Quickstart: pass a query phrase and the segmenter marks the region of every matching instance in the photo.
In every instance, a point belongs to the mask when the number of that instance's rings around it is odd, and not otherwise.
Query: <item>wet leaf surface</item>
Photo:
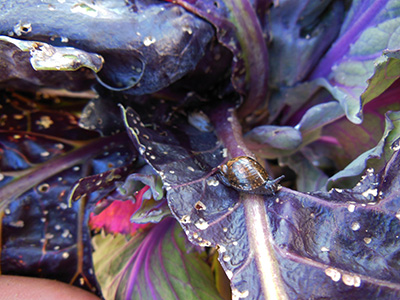
[[[40,41],[63,47],[70,46],[88,52],[93,52],[105,58],[103,68],[97,75],[100,82],[109,89],[120,91],[127,90],[133,94],[142,94],[155,92],[169,85],[194,69],[205,51],[206,46],[214,34],[212,26],[176,5],[157,1],[137,1],[133,4],[122,1],[99,1],[88,4],[69,0],[50,4],[39,1],[16,1],[11,5],[5,4],[2,8],[2,19],[8,21],[0,23],[0,34],[7,35],[11,34],[18,38]],[[28,86],[39,85],[66,87],[73,90],[90,87],[82,85],[75,73],[52,72],[48,78],[49,72],[32,72],[29,62],[29,55],[20,55],[12,49],[2,47],[2,74],[0,82],[19,83],[18,78],[29,82]],[[94,75],[89,72],[84,74],[83,78],[94,83]]]
[[[77,119],[72,115],[50,107],[39,111],[39,104],[32,101],[3,93],[2,115],[6,116],[1,135],[1,163],[2,185],[0,189],[2,213],[2,255],[1,266],[3,274],[24,275],[56,279],[79,286],[101,295],[93,270],[90,242],[91,238],[87,224],[90,210],[85,210],[85,201],[74,202],[72,206],[68,206],[68,194],[75,182],[88,175],[106,172],[120,165],[130,165],[133,154],[122,135],[99,139],[97,134],[81,129],[77,126]],[[75,140],[77,135],[82,140]]]
[[[273,244],[285,286],[285,291],[291,299],[301,296],[307,298],[332,296],[336,298],[351,299],[359,297],[373,297],[378,294],[387,298],[400,293],[400,287],[397,283],[398,270],[394,265],[389,273],[387,268],[395,262],[398,249],[396,236],[400,231],[398,219],[395,214],[400,209],[396,189],[399,182],[388,174],[395,174],[399,164],[398,154],[396,151],[384,170],[379,175],[370,170],[360,185],[351,190],[333,190],[328,193],[305,194],[284,188],[275,196],[265,196],[265,206],[272,226]],[[235,191],[221,184],[212,171],[223,159],[221,152],[221,145],[216,149],[209,133],[202,133],[210,142],[208,148],[203,143],[202,150],[198,149],[199,132],[190,130],[181,119],[179,129],[160,124],[155,125],[158,130],[140,126],[140,118],[132,109],[126,108],[125,117],[132,140],[148,161],[162,177],[170,207],[185,229],[190,240],[202,246],[218,246],[220,259],[231,281],[234,294],[250,295],[253,300],[262,296],[260,277],[263,271],[257,269],[254,254],[248,239],[248,229],[241,196]],[[214,153],[217,158],[214,164],[202,169],[196,162],[206,153]],[[170,153],[167,160],[161,158],[164,151]],[[164,132],[164,136],[160,136],[160,132]]]
[[[0,42],[0,86],[7,88],[18,87],[26,92],[3,91],[0,106],[0,209],[2,220],[2,272],[64,280],[100,294],[96,278],[100,281],[103,295],[108,297],[147,298],[218,298],[213,282],[220,282],[218,270],[211,278],[212,259],[217,256],[231,284],[233,299],[396,299],[400,297],[399,259],[399,168],[398,37],[399,11],[397,1],[321,1],[317,2],[224,0],[218,1],[94,1],[86,3],[68,0],[55,3],[17,1],[1,3],[0,33],[6,41]],[[241,193],[221,183],[217,167],[229,159],[245,155],[257,159],[271,178],[285,177],[275,195]],[[55,55],[66,53],[72,67],[87,66],[75,71],[35,71],[31,64],[31,53],[36,55],[38,66],[51,61],[53,50]],[[101,56],[104,60],[103,68],[95,75],[88,64],[70,55],[81,54],[93,62]],[[96,275],[93,271],[90,232],[96,235]],[[237,175],[246,180],[251,171],[245,168]],[[183,231],[169,218],[172,214],[179,222]],[[105,232],[119,235],[115,238],[102,236]],[[185,243],[183,232],[193,244]],[[63,69],[66,65],[58,64],[51,67]],[[27,92],[39,88],[35,95]]]

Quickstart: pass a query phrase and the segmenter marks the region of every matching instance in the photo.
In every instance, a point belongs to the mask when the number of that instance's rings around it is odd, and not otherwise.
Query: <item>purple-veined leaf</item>
[[[246,0],[227,0],[213,1],[180,0],[171,2],[177,3],[188,10],[202,17],[214,25],[216,29],[219,42],[229,49],[233,55],[232,78],[233,87],[245,98],[240,110],[242,115],[246,116],[252,113],[263,105],[267,99],[268,85],[268,74],[269,70],[268,61],[268,54],[263,29],[259,20],[256,12],[250,1]],[[263,11],[268,4],[268,0],[264,7],[261,5]]]
[[[339,37],[318,64],[311,75],[311,79],[322,77],[327,78],[332,85],[343,94],[338,99],[344,109],[349,120],[357,124],[362,123],[362,106],[375,97],[399,77],[397,64],[388,59],[382,61],[381,55],[383,50],[398,50],[400,46],[398,26],[400,18],[400,13],[396,5],[396,1],[387,0],[369,1],[356,1],[352,3],[342,27]],[[373,79],[369,80],[373,85],[367,91],[368,81],[375,73],[382,74],[383,69],[385,82],[379,87]],[[377,61],[378,67],[374,68]]]
[[[275,293],[276,297],[303,298],[317,298],[321,297],[345,299],[381,297],[385,300],[400,294],[400,287],[396,278],[400,276],[395,266],[386,273],[388,264],[393,264],[399,248],[392,239],[400,233],[400,226],[396,215],[400,208],[397,193],[399,160],[398,153],[394,152],[383,171],[376,175],[369,169],[365,180],[352,190],[333,190],[329,193],[305,194],[282,188],[276,196],[264,196],[260,203],[257,196],[241,194],[219,183],[213,173],[212,165],[203,169],[193,163],[202,154],[188,147],[184,155],[184,148],[197,143],[188,143],[191,139],[187,125],[180,121],[180,131],[171,131],[167,125],[158,124],[155,130],[150,127],[139,127],[138,116],[129,107],[124,114],[134,143],[142,152],[147,160],[162,176],[170,207],[184,228],[190,240],[199,245],[217,246],[220,254],[220,260],[231,282],[234,296],[245,296],[252,300]],[[246,148],[231,147],[236,143],[231,139],[240,139],[236,122],[228,109],[227,114],[211,113],[215,127],[229,156],[238,156]],[[267,215],[268,224],[258,218],[261,202],[264,206],[264,219]],[[259,231],[267,230],[270,225],[273,240],[268,239],[268,232],[263,236]],[[260,244],[273,251],[269,259],[267,252],[260,252]],[[160,155],[165,149],[170,153],[167,161]],[[179,154],[175,160],[171,148],[175,148]],[[384,259],[380,253],[390,253]],[[274,269],[273,273],[267,270],[266,266]],[[230,123],[232,128],[220,125]],[[160,137],[160,131],[164,132],[164,136]]]
[[[395,50],[384,50],[383,53],[384,54],[376,64],[376,68],[374,73],[372,77],[368,79],[368,86],[365,92],[361,96],[364,104],[368,103],[380,95],[388,88],[392,85],[393,82],[397,80],[400,76],[398,72],[398,67],[400,62],[399,51]]]
[[[303,154],[303,152],[311,152],[307,147],[299,151],[294,154],[280,158],[279,161],[280,165],[288,166],[298,175],[296,178],[296,188],[298,191],[305,192],[322,190],[325,188],[328,177],[321,169],[319,165],[313,159],[313,153],[310,155],[306,155],[310,153]]]
[[[320,1],[304,1],[287,0],[283,1],[279,1],[279,4],[271,8],[269,21],[271,38],[268,48],[270,55],[270,86],[277,88],[281,88],[285,86],[292,86],[304,80],[313,69],[339,33],[342,24],[344,13],[344,3],[341,1],[332,1],[328,0]]]
[[[234,295],[243,295],[250,293],[254,297],[262,294],[254,257],[250,254],[249,243],[246,230],[243,205],[241,205],[240,196],[237,192],[222,185],[216,177],[215,168],[227,157],[227,152],[212,132],[202,132],[190,126],[179,115],[172,119],[172,123],[180,124],[179,128],[173,125],[158,124],[145,127],[138,116],[130,107],[124,110],[125,121],[133,142],[145,158],[161,176],[167,192],[168,203],[173,213],[186,231],[190,241],[201,246],[217,246],[220,254],[219,259],[231,281]]]
[[[286,165],[294,170],[299,176],[297,180],[299,191],[311,191],[318,190],[324,186],[323,181],[329,178],[320,171],[325,170],[329,172],[342,169],[352,162],[346,171],[339,173],[332,178],[327,186],[350,187],[356,183],[366,168],[372,167],[378,170],[384,165],[393,152],[390,148],[391,143],[399,137],[394,112],[400,109],[397,98],[399,82],[395,82],[391,87],[364,107],[364,121],[362,125],[355,125],[344,117],[344,112],[339,103],[333,100],[332,96],[326,95],[326,89],[318,89],[318,86],[326,86],[325,80],[315,80],[315,81],[301,85],[287,91],[287,105],[293,104],[293,108],[297,107],[295,94],[300,91],[306,99],[317,99],[318,101],[311,106],[305,105],[295,113],[290,111],[284,121],[289,124],[297,124],[293,126],[298,132],[302,141],[296,148],[289,150],[279,149],[279,145],[273,143],[279,143],[279,139],[269,144],[262,141],[268,139],[269,135],[263,131],[264,126],[255,127],[245,135],[246,145],[260,157],[271,159],[278,158],[281,165]],[[385,114],[391,111],[392,121],[386,120]],[[387,132],[384,133],[385,122],[393,123],[395,125],[388,125]],[[294,140],[284,142],[294,144],[298,142],[296,138],[291,138]],[[390,138],[386,141],[386,135],[390,134]],[[356,160],[365,151],[365,155]],[[373,156],[370,151],[374,151]],[[310,172],[305,172],[306,168]],[[318,182],[314,180],[318,177]]]
[[[101,295],[96,279],[93,274],[90,239],[91,239],[87,225],[89,210],[85,211],[85,201],[76,202],[69,208],[68,203],[68,192],[76,181],[87,175],[106,172],[111,168],[124,164],[129,165],[136,153],[126,142],[126,133],[99,139],[98,134],[78,128],[77,118],[55,107],[48,106],[23,97],[13,95],[2,102],[2,115],[5,121],[1,124],[0,146],[1,179],[0,196],[0,205],[2,213],[2,254],[1,259],[2,273],[50,278],[77,285]],[[75,140],[78,135],[81,140]],[[7,94],[1,94],[6,98]]]
[[[121,235],[113,236],[109,235],[104,237],[98,234],[93,240],[95,249],[94,256],[95,271],[104,292],[105,299],[158,299],[162,300],[175,299],[221,299],[214,285],[210,270],[198,253],[187,253],[184,244],[185,238],[181,228],[173,218],[166,218],[144,234],[139,234],[129,239]]]
[[[98,81],[109,89],[116,90],[127,90],[133,94],[144,94],[154,92],[169,85],[194,69],[204,53],[206,46],[214,35],[214,30],[209,23],[187,12],[177,5],[156,1],[135,1],[131,3],[109,0],[91,3],[77,3],[73,1],[57,2],[50,4],[35,0],[28,3],[24,1],[16,1],[11,5],[3,4],[1,14],[0,35],[13,35],[18,39],[39,41],[62,47],[72,47],[88,52],[94,52],[104,58],[102,70],[96,74]],[[48,71],[33,72],[29,62],[29,54],[20,55],[12,49],[2,47],[2,65],[0,81],[3,85],[20,87],[21,80],[28,87],[44,85],[51,87],[66,88],[74,90],[91,87],[87,84],[96,82],[92,72],[83,74]],[[79,81],[83,78],[86,82],[85,86]]]
[[[386,121],[385,131],[383,134],[381,139],[375,147],[363,153],[342,170],[330,178],[327,183],[328,187],[334,186],[338,185],[338,180],[342,180],[348,178],[357,177],[368,167],[375,167],[379,169],[393,153],[393,149],[392,144],[400,138],[400,111],[395,112],[388,112],[385,117]]]
[[[291,151],[295,150],[302,142],[302,137],[300,131],[292,127],[286,126],[262,125],[264,126],[259,126],[248,132],[245,136],[248,144],[251,141],[264,145],[268,145],[278,150]]]
[[[399,183],[399,154],[397,150],[381,173],[375,174],[370,169],[361,183],[352,190],[343,190],[335,189],[328,193],[302,194],[288,192],[283,188],[276,201],[270,203],[267,208],[271,219],[278,260],[285,271],[281,272],[286,282],[292,281],[290,298],[314,298],[323,297],[339,299],[357,299],[361,298],[378,299],[393,299],[399,296],[400,290],[397,257],[400,247],[397,237],[400,231],[398,217],[399,201],[398,187]]]
[[[92,99],[87,103],[82,111],[81,116],[79,122],[80,127],[90,130],[95,130],[99,132],[104,135],[111,135],[120,132],[124,130],[124,125],[123,121],[120,117],[120,110],[116,104],[114,100],[121,101],[121,97],[117,97],[112,91],[110,96],[104,89],[97,88],[97,92],[99,95],[99,97]]]

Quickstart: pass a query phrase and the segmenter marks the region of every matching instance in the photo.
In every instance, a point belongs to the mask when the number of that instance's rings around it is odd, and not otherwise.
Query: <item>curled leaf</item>
[[[74,71],[82,67],[86,67],[96,72],[100,71],[105,60],[98,54],[90,53],[71,47],[56,47],[46,43],[37,41],[32,41],[20,40],[5,36],[0,36],[0,41],[14,44],[17,47],[22,51],[29,52],[31,56],[30,60],[32,67],[36,70],[45,70],[68,71]]]

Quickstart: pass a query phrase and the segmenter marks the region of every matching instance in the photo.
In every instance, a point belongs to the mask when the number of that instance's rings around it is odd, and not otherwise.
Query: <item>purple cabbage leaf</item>
[[[64,87],[74,90],[86,89],[97,80],[108,89],[120,91],[127,90],[133,94],[145,94],[157,91],[169,85],[180,78],[188,72],[193,70],[205,51],[206,46],[213,36],[214,32],[211,25],[187,12],[179,6],[159,1],[135,1],[130,5],[122,1],[107,1],[96,1],[92,4],[67,1],[49,4],[38,1],[31,1],[28,6],[25,1],[15,1],[12,5],[4,4],[1,11],[0,34],[13,36],[17,39],[37,41],[56,45],[63,49],[73,47],[77,51],[92,52],[100,56],[104,62],[100,71],[95,74],[88,72],[69,73],[54,71],[44,71],[32,72],[29,62],[30,55],[26,53],[21,54],[19,50],[2,45],[2,69],[0,82],[10,82],[19,89],[23,83],[27,88],[34,88],[38,86],[46,86],[56,88]],[[57,70],[54,64],[50,69]],[[83,78],[87,84],[82,85]]]
[[[130,238],[120,235],[115,236],[111,235],[104,236],[100,235],[95,236],[93,240],[95,252],[93,257],[96,275],[103,288],[103,294],[106,299],[174,299],[186,298],[201,299],[222,299],[214,286],[211,271],[199,253],[195,251],[187,252],[185,244],[185,236],[177,221],[170,217],[165,219],[147,231]]]
[[[251,114],[263,104],[266,100],[268,91],[268,86],[264,83],[268,82],[269,71],[268,60],[268,53],[265,39],[264,20],[257,19],[257,14],[253,7],[251,2],[247,0],[225,0],[213,1],[179,0],[177,1],[170,1],[178,4],[197,15],[205,19],[215,26],[217,38],[220,43],[232,52],[234,58],[233,59],[231,80],[236,92],[243,96],[243,103],[240,108],[240,114],[244,116]],[[262,19],[265,19],[266,8],[271,2],[265,1],[266,2],[258,7],[258,12],[262,14]]]
[[[88,225],[89,210],[85,210],[85,201],[78,201],[69,205],[68,194],[75,183],[83,177],[98,173],[109,174],[113,168],[117,167],[115,175],[123,175],[123,171],[117,166],[126,165],[125,175],[136,153],[126,142],[125,132],[117,135],[101,138],[96,133],[79,128],[77,120],[74,116],[46,104],[36,103],[16,94],[7,94],[3,92],[2,116],[7,116],[1,124],[1,170],[0,205],[2,209],[2,254],[1,258],[2,274],[9,274],[51,278],[79,286],[101,295],[101,291],[93,274],[92,256],[90,244],[91,240]],[[97,183],[97,193],[101,192]]]
[[[399,248],[400,222],[400,178],[399,67],[399,8],[395,0],[341,1],[259,1],[241,0],[113,1],[109,0],[77,3],[69,0],[50,3],[18,1],[2,3],[0,26],[0,87],[20,92],[3,91],[0,106],[0,208],[2,220],[1,270],[5,274],[52,278],[82,287],[108,299],[217,299],[226,298],[217,270],[213,273],[211,260],[217,256],[230,284],[232,299],[395,299],[400,297]],[[218,166],[237,156],[255,156],[273,179],[286,175],[274,195],[241,193],[223,184],[218,175]]]
[[[244,296],[254,299],[275,295],[292,299],[299,297],[310,298],[328,297],[348,299],[378,295],[387,298],[400,293],[400,287],[396,282],[396,268],[387,273],[387,266],[396,260],[397,247],[392,244],[399,225],[396,215],[399,210],[397,188],[399,182],[397,172],[399,164],[398,146],[392,145],[393,154],[380,174],[370,169],[363,180],[355,189],[306,194],[283,188],[274,196],[262,196],[241,194],[221,184],[215,175],[215,167],[224,160],[224,156],[238,156],[241,151],[249,151],[243,147],[236,118],[232,110],[222,105],[218,114],[213,110],[211,118],[220,139],[213,138],[211,133],[190,129],[190,125],[176,117],[168,125],[158,124],[151,126],[144,126],[139,117],[130,107],[123,110],[132,141],[148,162],[160,174],[167,192],[167,197],[170,208],[185,230],[190,240],[198,246],[216,246],[220,254],[219,259],[231,281],[233,296]],[[380,262],[376,262],[375,252],[387,252],[387,258]],[[203,163],[208,156],[215,160],[214,165]],[[281,276],[270,277],[268,270],[272,269]],[[198,143],[205,138],[209,143]],[[369,271],[374,263],[374,273]],[[272,231],[266,233],[268,226]],[[179,128],[173,123],[180,124]]]
[[[326,78],[332,86],[340,92],[335,95],[336,99],[340,102],[349,120],[357,124],[362,123],[362,116],[361,107],[379,95],[399,77],[397,62],[393,60],[391,52],[396,52],[400,46],[398,40],[398,19],[400,14],[395,1],[355,1],[351,6],[343,23],[339,36],[335,41],[310,75],[310,79]]]

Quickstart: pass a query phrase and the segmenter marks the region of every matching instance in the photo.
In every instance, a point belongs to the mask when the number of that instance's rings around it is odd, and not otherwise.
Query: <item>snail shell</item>
[[[274,179],[271,178],[263,167],[253,158],[246,156],[240,156],[232,159],[218,167],[219,170],[218,177],[224,184],[241,192],[256,194],[266,194],[270,195],[275,193],[278,189],[278,182],[284,178],[284,176]]]

